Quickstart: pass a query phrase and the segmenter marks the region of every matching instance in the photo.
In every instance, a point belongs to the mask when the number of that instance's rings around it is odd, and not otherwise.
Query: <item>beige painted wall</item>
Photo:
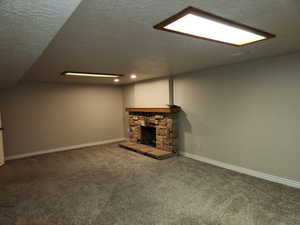
[[[168,87],[169,87],[168,79],[159,79],[155,80],[137,83],[132,85],[133,87],[131,91],[131,95],[133,98],[131,97],[130,103],[134,107],[166,107],[167,104],[169,104],[169,91]]]
[[[5,160],[4,161],[4,157],[3,142],[3,137],[2,124],[1,111],[0,113],[0,166],[3,165]]]
[[[25,83],[10,89],[0,91],[0,110],[2,111],[3,125],[5,129],[4,136],[5,155],[9,156],[62,147],[121,138],[123,137],[123,115],[122,92],[121,87],[77,85],[67,85],[40,83]]]
[[[124,125],[124,137],[128,138],[129,136],[129,130],[128,117],[128,113],[126,112],[126,108],[129,107],[133,107],[135,106],[134,101],[134,89],[135,85],[126,85],[128,86],[124,86],[122,90],[123,92],[123,111],[124,115],[123,119]]]
[[[0,132],[0,166],[4,164],[4,156],[3,141],[3,133],[1,129]]]
[[[183,75],[175,78],[175,104],[180,105],[184,111],[180,116],[180,146],[181,150],[220,161],[271,174],[300,181],[300,153],[299,149],[300,143],[300,105],[299,101],[300,91],[300,53],[292,55],[272,58],[217,68],[196,73]]]

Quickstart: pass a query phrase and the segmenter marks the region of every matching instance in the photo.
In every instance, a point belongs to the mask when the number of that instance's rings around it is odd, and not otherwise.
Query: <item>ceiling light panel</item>
[[[63,72],[62,75],[67,76],[73,76],[86,77],[90,77],[107,78],[117,78],[122,76],[123,75],[115,74],[99,73],[100,74],[94,73],[90,73],[74,72]]]
[[[232,21],[192,7],[188,7],[182,11],[162,22],[154,26],[154,28],[162,30],[181,34],[203,39],[215,41],[232,45],[237,46],[241,46],[260,41],[270,38],[275,37],[275,35]]]

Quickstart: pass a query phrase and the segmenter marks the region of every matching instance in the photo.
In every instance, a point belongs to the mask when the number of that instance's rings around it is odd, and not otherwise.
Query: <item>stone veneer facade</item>
[[[170,113],[148,112],[129,112],[129,128],[130,128],[129,132],[130,142],[141,143],[141,126],[147,126],[156,128],[156,148],[164,151],[171,152],[177,152],[176,147],[176,139],[177,135],[176,126],[176,113]]]

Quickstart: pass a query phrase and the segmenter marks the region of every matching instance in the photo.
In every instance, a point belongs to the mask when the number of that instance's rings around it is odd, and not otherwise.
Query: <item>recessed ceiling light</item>
[[[91,73],[75,72],[63,72],[62,75],[67,76],[74,76],[87,77],[91,77],[108,78],[113,78],[120,77],[123,75],[115,74],[99,73],[100,74],[96,73]]]
[[[133,74],[129,77],[132,79],[134,79],[138,77],[134,74]]]
[[[193,7],[189,7],[160,23],[154,26],[154,28],[170,32],[181,34],[198,38],[208,40],[224,43],[236,46],[241,46],[256,42],[275,37],[275,35],[257,29],[249,26],[226,19]]]
[[[114,78],[114,82],[116,82],[116,83],[120,81],[117,77],[115,80]]]

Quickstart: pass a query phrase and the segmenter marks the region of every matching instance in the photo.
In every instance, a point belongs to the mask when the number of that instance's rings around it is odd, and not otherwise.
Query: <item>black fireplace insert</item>
[[[156,128],[154,127],[145,126],[141,126],[141,144],[143,144],[151,146],[156,147]]]

